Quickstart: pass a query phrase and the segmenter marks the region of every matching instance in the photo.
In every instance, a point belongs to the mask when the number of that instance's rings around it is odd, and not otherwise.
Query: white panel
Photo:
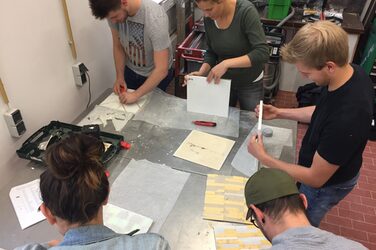
[[[221,79],[219,84],[209,83],[207,82],[206,77],[194,76],[190,76],[187,86],[187,110],[190,112],[202,113],[212,115],[220,116],[224,117],[228,117],[231,81]]]

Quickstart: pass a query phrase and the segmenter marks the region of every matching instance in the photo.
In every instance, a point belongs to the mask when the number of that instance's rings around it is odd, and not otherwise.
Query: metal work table
[[[112,183],[132,158],[137,160],[145,159],[158,164],[165,164],[171,167],[181,167],[189,166],[190,171],[196,167],[201,174],[192,173],[184,187],[174,207],[162,227],[159,233],[169,241],[172,249],[211,249],[209,243],[213,240],[208,221],[202,219],[206,182],[206,175],[202,173],[244,176],[231,166],[232,159],[248,134],[257,121],[253,112],[241,111],[240,120],[239,138],[228,138],[236,141],[235,145],[227,158],[220,171],[214,170],[174,157],[173,153],[190,132],[189,130],[184,130],[160,127],[140,121],[129,121],[121,133],[126,141],[130,142],[132,146],[130,150],[123,150],[111,160],[107,167],[110,172],[110,182]],[[45,220],[24,230],[20,226],[9,197],[9,192],[12,187],[37,179],[46,167],[25,160],[21,160],[17,166],[12,166],[16,172],[15,178],[11,180],[0,191],[0,220],[2,225],[0,229],[0,247],[10,249],[32,242],[44,242],[54,239],[62,239],[61,235]],[[293,129],[293,147],[284,146],[281,159],[294,163],[295,157],[296,133],[297,127],[295,122],[283,120],[273,120],[265,123],[274,126]],[[107,90],[88,110],[75,119],[73,123],[77,123],[90,112],[92,108],[110,94],[112,90]],[[103,131],[115,133],[113,125],[110,121]]]

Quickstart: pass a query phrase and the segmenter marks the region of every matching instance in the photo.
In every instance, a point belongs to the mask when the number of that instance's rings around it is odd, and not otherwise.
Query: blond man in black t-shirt
[[[285,118],[310,124],[304,137],[300,151],[298,164],[290,164],[271,157],[264,149],[261,135],[254,135],[249,142],[248,151],[267,166],[285,171],[301,184],[299,191],[307,196],[308,202],[307,215],[312,225],[318,227],[321,220],[328,211],[348,194],[356,185],[362,163],[362,154],[368,139],[373,111],[373,90],[371,80],[361,68],[348,62],[348,38],[346,32],[340,27],[328,21],[318,21],[318,22],[306,25],[300,29],[291,42],[281,49],[282,58],[289,63],[293,63],[301,74],[324,88],[317,105],[308,107],[293,109],[279,109],[270,105],[264,105],[263,119]],[[256,107],[256,115],[258,116],[260,107]]]

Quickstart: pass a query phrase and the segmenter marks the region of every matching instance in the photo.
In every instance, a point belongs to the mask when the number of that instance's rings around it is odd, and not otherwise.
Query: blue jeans
[[[127,85],[127,88],[132,89],[136,89],[138,88],[146,81],[147,77],[138,74],[132,70],[127,67],[125,67],[124,75],[125,81]],[[166,91],[167,88],[169,84],[172,80],[174,76],[174,71],[171,67],[168,72],[167,76],[160,82],[158,86],[161,90]]]
[[[300,193],[304,193],[307,198],[308,203],[308,207],[306,211],[308,219],[313,226],[318,227],[322,219],[325,215],[331,208],[339,203],[346,195],[350,193],[355,186],[359,177],[359,174],[350,180],[340,184],[319,188],[314,188],[301,184],[299,189]]]

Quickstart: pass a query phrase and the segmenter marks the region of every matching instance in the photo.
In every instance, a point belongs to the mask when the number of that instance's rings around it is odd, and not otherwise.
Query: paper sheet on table
[[[187,87],[187,109],[189,112],[193,112],[224,117],[228,117],[229,111],[229,103],[231,84],[231,80],[227,80],[221,79],[218,85],[213,83],[208,84],[206,77],[196,76],[189,76]]]
[[[114,93],[111,93],[103,102],[98,105],[104,107],[105,107],[117,110],[121,112],[127,112],[135,114],[136,113],[143,107],[148,100],[151,94],[147,94],[141,97],[136,103],[130,104],[122,104],[119,99],[119,96]],[[132,92],[135,90],[129,89],[126,91]]]
[[[272,137],[263,137],[264,146],[266,150],[269,154],[275,158],[280,158],[282,151],[284,146],[292,147],[293,143],[292,138],[292,130],[288,129],[271,126],[266,125],[262,125],[262,129],[267,127],[273,130],[273,134]],[[242,144],[233,159],[231,165],[236,169],[245,175],[249,177],[255,173],[258,169],[258,160],[249,153],[247,147],[249,141],[251,136],[257,132],[257,125],[255,125]]]
[[[41,211],[37,211],[42,202],[40,195],[39,182],[41,181],[38,179],[33,181],[32,181],[25,184],[13,187],[10,191],[9,195],[19,221],[21,228],[24,229],[36,223],[45,219],[45,218]]]
[[[116,179],[111,187],[109,202],[115,205],[151,218],[154,222],[151,228],[151,232],[159,232],[159,231],[177,200],[190,174],[175,170],[167,166],[153,163],[146,160],[136,161],[132,159],[129,163]]]
[[[96,105],[94,108],[86,117],[82,119],[78,125],[81,126],[92,124],[98,124],[98,125],[102,124],[105,128],[107,124],[107,121],[111,120],[113,124],[116,131],[121,131],[125,126],[129,120],[133,118],[134,114],[129,112],[124,111],[120,111],[106,107]]]
[[[265,237],[259,229],[252,225],[233,225],[226,223],[222,223],[214,225],[214,232],[217,250],[224,250],[229,249],[233,250],[252,249],[267,249],[271,248],[271,244]]]
[[[221,221],[234,222],[246,224],[250,224],[250,222],[245,219],[248,210],[246,204],[244,196],[244,188],[246,183],[248,179],[243,177],[235,176],[225,176],[221,175],[209,174],[207,178],[207,183],[206,187],[204,208],[203,217],[205,219]]]
[[[197,113],[189,112],[187,110],[187,100],[173,96],[165,93],[158,89],[154,89],[148,102],[141,111],[137,113],[133,119],[144,121],[157,126],[164,127],[181,129],[192,130],[198,130],[214,134],[226,136],[237,137],[239,136],[239,126],[240,110],[236,108],[230,107],[228,118]],[[192,123],[194,120],[199,120],[216,122],[217,126],[215,127],[210,127],[198,126]]]
[[[139,229],[139,231],[135,234],[147,233],[153,222],[152,219],[142,215],[133,212],[114,205],[108,203],[108,204],[103,207],[103,215],[104,225],[108,227],[117,233],[122,234],[126,234],[134,230]]]
[[[176,151],[174,154],[174,156],[214,169],[218,170],[220,169],[235,143],[235,141],[224,138],[206,133],[194,130],[187,137]]]

